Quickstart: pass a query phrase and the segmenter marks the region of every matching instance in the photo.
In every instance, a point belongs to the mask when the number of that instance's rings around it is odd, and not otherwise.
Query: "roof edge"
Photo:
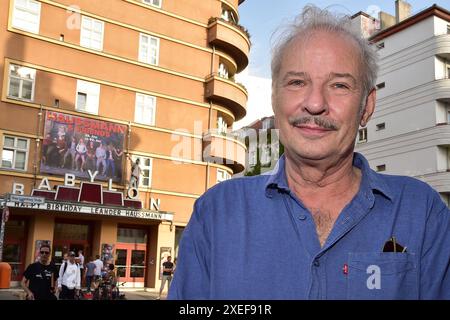
[[[441,18],[450,22],[450,11],[435,4],[410,17],[398,23],[375,34],[368,39],[371,42],[377,42],[400,31],[425,19],[431,16],[436,16]]]
[[[377,19],[363,11],[360,11],[356,13],[350,17],[350,19],[354,19],[356,17],[360,15],[362,15],[373,20],[375,20]]]

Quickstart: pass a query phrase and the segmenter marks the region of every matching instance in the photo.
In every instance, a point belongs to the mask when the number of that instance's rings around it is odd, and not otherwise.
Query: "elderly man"
[[[365,126],[374,111],[376,96],[374,87],[377,73],[376,54],[366,42],[350,30],[348,18],[339,18],[327,11],[309,5],[276,45],[272,62],[273,105],[275,120],[285,151],[271,175],[232,179],[211,189],[195,203],[194,212],[181,240],[177,270],[169,294],[171,299],[435,299],[450,298],[450,213],[439,195],[426,184],[412,178],[376,174],[363,156],[354,152],[354,142],[359,125]]]

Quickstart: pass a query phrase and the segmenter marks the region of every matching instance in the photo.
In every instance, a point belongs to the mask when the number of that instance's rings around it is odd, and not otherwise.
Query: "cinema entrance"
[[[116,248],[115,263],[117,270],[117,275],[121,282],[125,282],[130,286],[137,287],[144,286],[145,281],[148,233],[148,228],[134,227],[119,225],[117,231],[117,241]]]
[[[91,255],[92,232],[93,228],[92,223],[87,221],[55,220],[53,243],[53,260],[57,266],[61,265],[64,253],[71,251],[74,251],[77,256],[79,251],[82,250],[85,257],[85,263],[87,263],[86,259]]]

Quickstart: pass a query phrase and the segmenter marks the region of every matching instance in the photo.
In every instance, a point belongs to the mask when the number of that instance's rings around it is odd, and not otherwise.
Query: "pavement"
[[[121,289],[121,292],[124,293],[127,300],[158,300],[158,291],[150,289],[142,289],[144,288],[137,289],[127,288],[125,289]],[[0,289],[0,300],[24,300],[25,298],[24,290],[20,288],[10,288],[8,289]],[[168,295],[164,292],[160,300],[165,300]]]

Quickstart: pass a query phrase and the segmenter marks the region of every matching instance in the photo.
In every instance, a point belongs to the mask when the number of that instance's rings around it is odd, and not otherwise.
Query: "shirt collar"
[[[359,153],[354,152],[353,165],[361,170],[362,176],[360,191],[366,193],[370,190],[372,200],[373,198],[373,191],[377,191],[382,194],[391,201],[393,200],[393,193],[391,189],[384,180],[382,175],[379,174],[372,170],[364,156]],[[269,176],[265,185],[265,193],[267,197],[271,198],[276,191],[286,192],[290,192],[285,171],[285,163],[286,161],[284,153],[280,158],[273,170],[263,174]]]

